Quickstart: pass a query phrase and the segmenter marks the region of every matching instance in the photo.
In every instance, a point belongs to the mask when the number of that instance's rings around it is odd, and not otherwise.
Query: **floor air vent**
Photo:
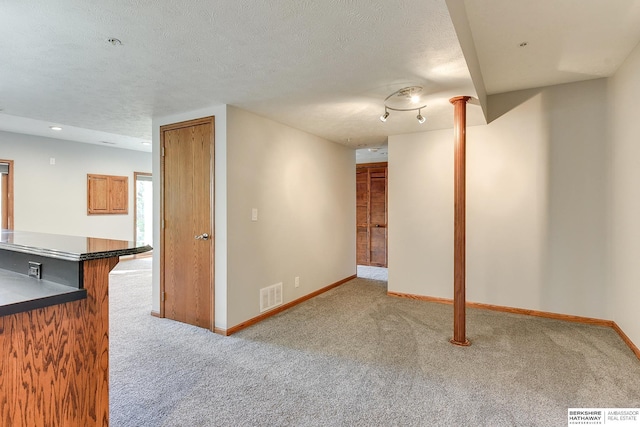
[[[264,312],[282,304],[282,283],[279,283],[260,289],[260,312]]]

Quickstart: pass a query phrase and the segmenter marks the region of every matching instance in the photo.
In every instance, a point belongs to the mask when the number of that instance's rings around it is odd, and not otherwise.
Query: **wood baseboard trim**
[[[243,329],[253,325],[263,320],[286,310],[303,302],[330,290],[356,278],[358,274],[355,274],[350,276],[304,296],[266,312],[232,327],[227,329],[215,328],[215,332],[227,336],[231,335]]]
[[[162,317],[160,314],[160,312],[152,310],[150,314],[151,314],[151,316],[159,318],[163,318]]]
[[[411,294],[388,291],[386,295],[390,296],[402,298],[411,299],[429,302],[434,302],[444,304],[452,305],[453,301],[452,299],[436,297],[426,296]]]
[[[527,309],[472,302],[467,302],[465,307],[483,309],[502,312],[532,316],[592,325],[610,327],[614,329],[636,356],[640,359],[640,350],[629,338],[614,321],[610,320],[563,314]],[[390,296],[452,305],[454,300],[447,298],[433,297],[395,292],[390,291],[386,293]]]
[[[612,327],[619,335],[622,339],[627,345],[634,353],[639,360],[640,358],[640,350],[623,331],[617,324],[616,322],[612,322]]]

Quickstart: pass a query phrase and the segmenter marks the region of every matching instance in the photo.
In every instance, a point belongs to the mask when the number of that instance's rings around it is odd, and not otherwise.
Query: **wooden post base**
[[[451,339],[450,342],[451,344],[459,346],[464,346],[464,347],[472,345],[470,344],[472,343],[468,340],[466,340],[462,342],[456,341],[455,339]]]

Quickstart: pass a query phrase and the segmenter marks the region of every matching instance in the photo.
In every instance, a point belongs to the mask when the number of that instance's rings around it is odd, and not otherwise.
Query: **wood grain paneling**
[[[84,286],[87,290],[87,299],[1,317],[0,340],[4,351],[0,355],[0,424],[4,426],[62,426],[66,427],[107,426],[109,422],[108,317],[108,273],[118,262],[117,257],[87,261],[84,265]]]

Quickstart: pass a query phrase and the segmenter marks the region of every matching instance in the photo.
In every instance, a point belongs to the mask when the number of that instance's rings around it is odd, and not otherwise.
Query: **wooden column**
[[[461,346],[467,346],[471,344],[466,338],[466,314],[465,310],[466,306],[465,287],[466,279],[465,266],[466,262],[465,257],[466,252],[465,245],[466,221],[465,217],[466,195],[466,105],[471,97],[465,96],[460,96],[449,99],[454,106],[454,304],[454,328],[453,339],[449,340],[453,344]]]

